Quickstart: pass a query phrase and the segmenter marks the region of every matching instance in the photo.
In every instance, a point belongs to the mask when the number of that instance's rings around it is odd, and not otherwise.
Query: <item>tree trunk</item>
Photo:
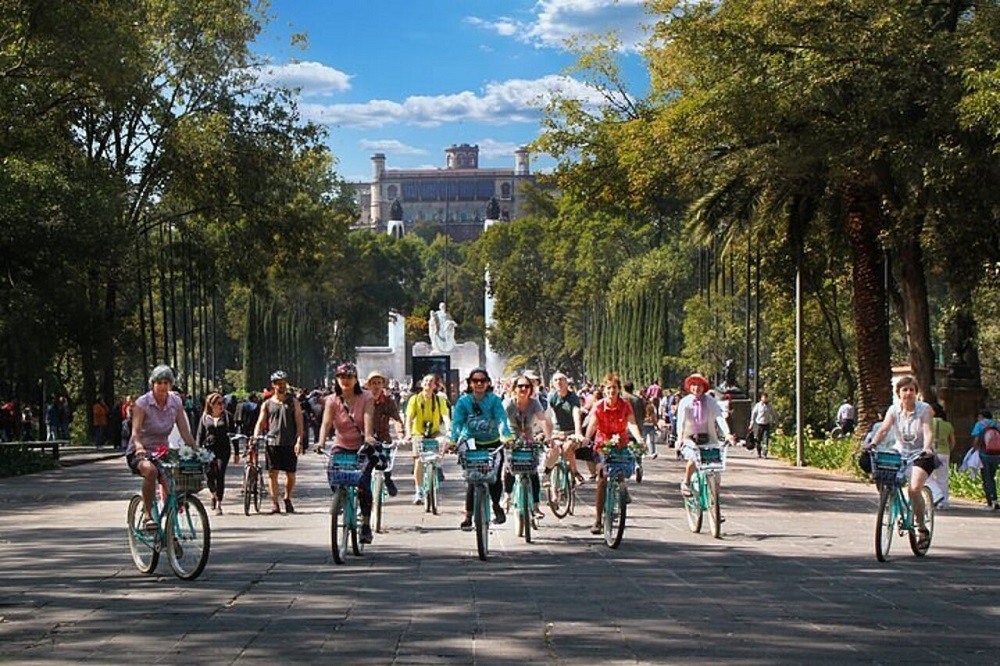
[[[927,286],[919,235],[922,224],[913,227],[899,247],[901,266],[901,286],[910,364],[912,372],[918,383],[924,400],[931,401],[935,400],[934,375],[934,355],[930,328]]]
[[[891,371],[886,308],[886,296],[883,279],[884,269],[883,250],[879,237],[881,222],[876,191],[870,183],[854,181],[843,184],[842,194],[846,217],[846,228],[853,259],[852,273],[858,373],[859,437],[864,435],[871,426],[891,403]]]

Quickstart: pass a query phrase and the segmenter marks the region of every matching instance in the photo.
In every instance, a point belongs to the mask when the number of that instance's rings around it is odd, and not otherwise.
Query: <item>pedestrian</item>
[[[981,410],[977,415],[977,420],[971,432],[973,440],[972,445],[979,451],[982,467],[980,471],[983,489],[986,499],[986,510],[1000,511],[1000,503],[998,499],[996,481],[996,475],[1000,462],[1000,430],[990,410]]]
[[[204,410],[198,423],[196,440],[199,446],[209,449],[214,453],[215,459],[211,461],[207,476],[207,484],[212,497],[212,509],[216,515],[222,515],[223,511],[222,507],[225,489],[225,479],[230,457],[231,455],[234,463],[238,461],[238,451],[234,453],[229,436],[232,426],[229,416],[225,409],[223,398],[220,393],[212,393],[206,399]]]
[[[398,405],[390,394],[385,391],[386,383],[386,378],[379,370],[372,370],[367,377],[365,387],[372,395],[374,407],[373,416],[373,433],[378,443],[377,447],[381,450],[381,444],[391,443],[394,439],[391,432],[391,422],[396,422],[400,440],[404,432],[404,425]],[[385,486],[389,495],[393,497],[397,495],[398,489],[394,481],[391,477],[391,470],[384,473]]]
[[[15,422],[17,417],[15,405],[12,400],[0,400],[0,438],[6,442],[12,441],[14,437]]]
[[[51,398],[45,408],[45,414],[44,418],[46,427],[46,437],[47,441],[54,441],[58,439],[59,431],[59,411],[56,399]]]
[[[98,451],[102,448],[105,440],[108,423],[108,419],[109,409],[102,395],[98,395],[96,400],[92,406],[92,438]]]
[[[59,411],[59,420],[58,427],[59,439],[64,440],[69,440],[71,424],[73,416],[73,410],[66,396],[60,396],[58,405]]]
[[[768,394],[763,392],[751,412],[749,427],[753,435],[757,448],[757,457],[768,458],[770,430],[777,419],[773,408],[768,401]]]
[[[838,409],[836,417],[837,423],[841,431],[842,436],[847,436],[853,433],[856,421],[856,411],[853,405],[849,399],[845,399]]]
[[[950,455],[955,446],[954,428],[948,420],[944,409],[938,402],[932,402],[931,407],[934,414],[932,425],[938,460],[938,465],[928,479],[927,486],[931,489],[933,498],[937,509],[949,509],[949,489]]]
[[[266,447],[266,454],[269,490],[272,501],[272,514],[280,514],[278,472],[285,472],[284,506],[286,513],[295,513],[292,497],[296,480],[297,460],[301,454],[304,439],[303,418],[300,404],[289,391],[287,376],[284,371],[277,370],[271,376],[272,395],[260,405],[255,431],[259,435],[266,434],[275,438],[275,445]]]

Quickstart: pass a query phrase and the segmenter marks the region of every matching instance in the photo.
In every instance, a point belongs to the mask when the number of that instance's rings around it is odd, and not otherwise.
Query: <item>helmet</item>
[[[270,382],[273,383],[281,381],[287,381],[287,374],[281,370],[276,370],[270,377]]]
[[[335,373],[336,376],[346,376],[357,377],[358,373],[356,365],[350,362],[346,362],[337,366]]]
[[[168,380],[172,384],[176,383],[175,375],[170,367],[166,365],[157,365],[152,371],[149,378],[149,383],[150,387],[158,381]]]

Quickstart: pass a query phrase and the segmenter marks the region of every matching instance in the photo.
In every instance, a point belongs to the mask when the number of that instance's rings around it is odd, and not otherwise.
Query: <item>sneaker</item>
[[[994,511],[1000,511],[1000,502],[994,502],[992,509]]]
[[[394,498],[398,493],[398,489],[395,483],[391,477],[385,476],[384,478],[385,486],[389,496]]]
[[[214,511],[217,507],[217,499],[214,497],[212,497],[211,502],[211,509]]]
[[[603,527],[600,522],[596,522],[590,529],[590,533],[593,534],[598,535],[603,533]]]
[[[472,526],[472,520],[470,516],[466,516],[460,524],[460,529],[463,531],[472,531],[473,527]]]
[[[680,490],[682,495],[686,497],[692,497],[692,492],[688,483],[682,482],[680,485]]]
[[[506,520],[506,515],[504,509],[498,505],[494,505],[494,511],[495,515],[494,520],[495,524],[504,524]]]
[[[533,508],[533,517],[536,519],[542,519],[546,516],[545,515],[537,505]]]
[[[223,511],[221,505],[217,505],[214,510],[214,515],[223,515]]]
[[[423,504],[424,500],[422,491],[419,490],[414,493],[412,504],[417,505]]]
[[[654,460],[658,459],[658,455],[660,455],[656,452],[654,452],[650,455],[650,459],[652,460]]]
[[[994,503],[988,500],[983,508],[983,509],[987,511],[991,511],[994,510]]]
[[[364,544],[368,544],[372,543],[373,537],[372,530],[368,524],[362,524],[360,532],[360,542]]]
[[[285,499],[284,502],[286,513],[295,513],[295,510],[292,503],[290,499]]]

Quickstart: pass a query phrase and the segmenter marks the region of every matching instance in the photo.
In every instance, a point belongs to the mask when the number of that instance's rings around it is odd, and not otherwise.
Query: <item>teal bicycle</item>
[[[707,512],[711,533],[714,538],[721,538],[721,526],[723,519],[721,515],[720,494],[721,475],[726,465],[726,453],[724,447],[714,446],[699,446],[688,440],[682,448],[694,457],[696,468],[690,484],[690,496],[682,496],[690,530],[696,533],[701,531],[703,516]]]
[[[878,561],[886,562],[895,534],[908,536],[912,552],[917,556],[923,557],[930,547],[934,525],[934,505],[931,490],[925,486],[921,490],[924,507],[924,523],[927,537],[921,540],[908,490],[908,480],[914,461],[924,455],[922,450],[905,455],[889,450],[870,451],[873,474],[880,494],[875,531],[875,551]]]
[[[604,472],[607,478],[602,526],[604,539],[607,545],[613,549],[619,546],[623,538],[627,515],[627,507],[631,500],[627,487],[628,479],[636,472],[637,464],[635,455],[627,448],[614,447],[605,455],[604,464]]]
[[[387,458],[387,463],[384,469],[374,468],[371,477],[371,483],[373,503],[372,512],[373,528],[375,532],[383,533],[383,508],[390,494],[385,484],[386,474],[390,473],[393,469],[398,442],[382,444],[382,449]]]
[[[517,440],[511,450],[508,465],[511,473],[514,477],[514,484],[511,492],[512,504],[514,508],[517,536],[523,537],[526,543],[531,543],[532,535],[532,529],[538,529],[535,520],[535,505],[531,479],[532,474],[537,474],[539,448],[536,444],[522,440]]]
[[[463,475],[467,483],[473,486],[473,511],[472,515],[479,559],[486,561],[489,553],[489,532],[491,517],[491,499],[488,486],[496,481],[502,447],[498,447],[494,450],[484,449],[469,449],[460,455],[459,461],[463,468]]]
[[[166,461],[162,455],[151,455],[149,459],[159,470],[158,496],[151,506],[151,516],[156,525],[154,531],[144,524],[142,495],[137,493],[130,499],[127,511],[127,533],[129,546],[134,564],[141,573],[150,574],[156,569],[161,552],[165,552],[171,569],[178,578],[192,581],[203,572],[209,556],[211,539],[211,529],[207,512],[195,494],[206,486],[206,465],[198,461]]]
[[[419,456],[423,468],[422,489],[425,508],[425,512],[438,516],[438,505],[440,482],[440,465],[442,457],[441,453],[442,445],[438,439],[428,438],[422,440]]]
[[[548,504],[554,515],[560,519],[573,514],[575,508],[577,479],[573,475],[569,464],[564,456],[563,452],[561,452],[550,474],[548,493],[549,497]],[[561,446],[566,437],[563,435],[555,437]],[[573,455],[571,451],[566,453]]]
[[[333,493],[331,509],[331,542],[333,558],[336,564],[344,564],[349,540],[354,555],[359,556],[363,553],[365,544],[359,536],[361,511],[358,489],[368,459],[357,452],[338,450],[329,455],[329,460],[327,469],[328,481]]]

